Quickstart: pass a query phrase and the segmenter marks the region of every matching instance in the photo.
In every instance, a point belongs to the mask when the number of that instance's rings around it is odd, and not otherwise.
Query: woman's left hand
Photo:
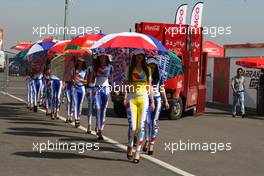
[[[170,106],[167,100],[165,103],[165,108],[168,109],[170,108]]]

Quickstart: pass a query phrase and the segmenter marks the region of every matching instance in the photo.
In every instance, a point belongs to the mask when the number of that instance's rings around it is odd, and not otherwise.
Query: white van
[[[5,59],[5,55],[4,51],[0,51],[0,70],[2,73],[5,69],[5,65],[6,63]]]

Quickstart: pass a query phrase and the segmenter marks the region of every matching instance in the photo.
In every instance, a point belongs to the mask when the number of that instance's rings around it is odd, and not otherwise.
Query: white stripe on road
[[[163,167],[177,174],[179,174],[183,176],[194,176],[193,174],[189,173],[178,168],[167,163],[156,158],[152,157],[148,155],[142,154],[141,156],[146,159],[152,162],[153,163]],[[105,136],[104,137],[105,141],[114,145],[121,149],[126,151],[126,146],[120,143],[119,142]],[[21,102],[26,103],[27,103],[26,101],[20,98],[8,93],[1,91],[0,92],[1,94],[7,95]],[[87,128],[81,126],[78,128],[86,132],[87,130]],[[66,118],[62,116],[59,115],[59,118],[64,121],[66,120]],[[96,132],[94,131],[92,131],[92,135],[96,136]],[[39,110],[45,113],[47,111],[40,109]],[[74,123],[72,123],[70,124],[74,126]]]

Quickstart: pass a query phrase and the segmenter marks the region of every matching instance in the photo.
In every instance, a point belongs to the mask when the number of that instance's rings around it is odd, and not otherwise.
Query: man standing
[[[232,78],[232,82],[231,85],[233,92],[233,103],[232,116],[235,117],[236,115],[236,107],[239,100],[242,116],[243,119],[246,115],[245,114],[244,96],[245,98],[245,79],[243,75],[243,70],[242,68],[238,68],[237,70],[237,74],[236,76]]]

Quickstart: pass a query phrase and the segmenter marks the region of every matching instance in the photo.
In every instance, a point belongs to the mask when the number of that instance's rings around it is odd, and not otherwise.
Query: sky
[[[136,22],[152,22],[173,23],[176,11],[179,6],[184,3],[189,4],[187,21],[189,22],[192,8],[197,1],[193,0],[102,0],[98,1],[92,0],[71,0],[69,6],[69,13],[68,22],[69,26],[77,27],[81,26],[99,27],[103,33],[111,33],[129,31],[129,27],[133,30]],[[205,35],[205,38],[215,42],[221,45],[225,44],[242,43],[264,43],[264,36],[263,32],[264,26],[264,1],[260,0],[204,0],[203,26],[210,27],[221,27],[225,28],[231,26],[231,35],[214,35],[214,29],[210,35]],[[4,43],[5,49],[10,51],[10,47],[14,45],[18,42],[35,41],[41,38],[33,30],[41,26],[47,27],[48,25],[53,26],[63,26],[64,14],[64,6],[65,0],[0,0],[0,28],[4,28],[5,34]]]

